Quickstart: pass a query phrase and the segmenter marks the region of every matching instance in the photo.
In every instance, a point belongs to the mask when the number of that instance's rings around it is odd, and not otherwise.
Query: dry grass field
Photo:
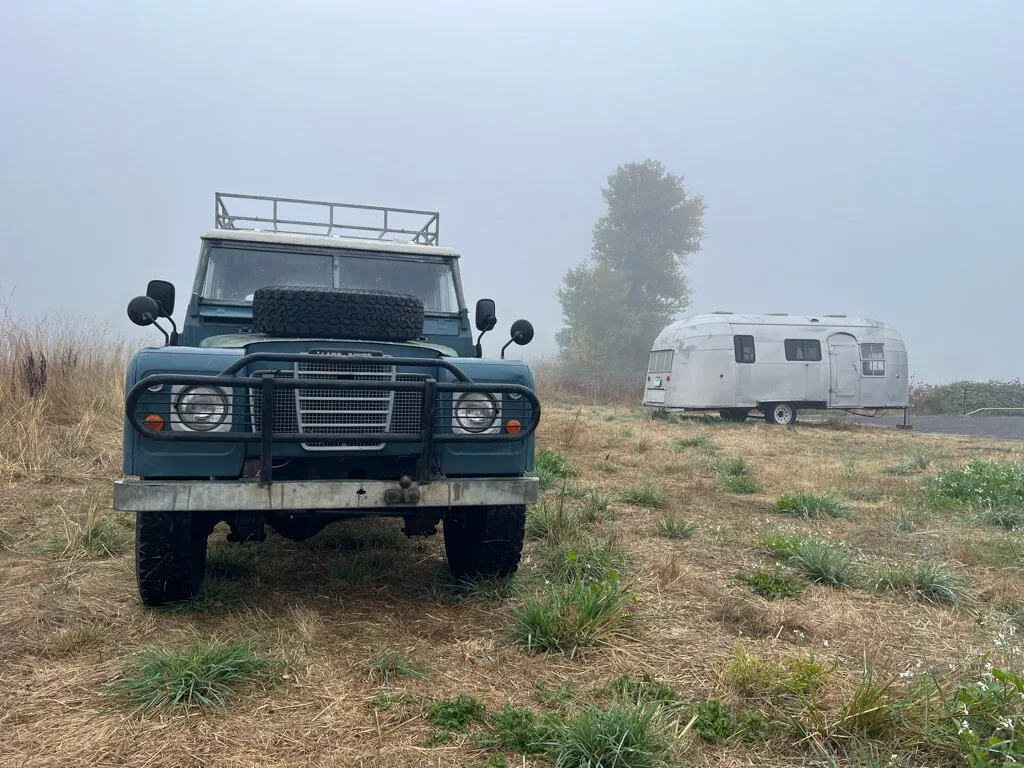
[[[537,440],[545,500],[530,511],[528,546],[519,576],[508,583],[452,584],[439,537],[407,541],[396,522],[366,520],[332,526],[307,543],[292,543],[271,533],[262,545],[229,545],[220,529],[213,536],[207,585],[200,597],[170,612],[145,609],[137,600],[133,572],[133,517],[111,511],[111,481],[119,475],[123,355],[115,348],[81,352],[73,337],[20,331],[9,321],[0,340],[0,766],[584,766],[1009,765],[1020,756],[1024,691],[1014,633],[1023,593],[1024,543],[1014,529],[1024,520],[1018,444],[824,424],[784,429],[703,419],[654,419],[634,408],[548,403]]]

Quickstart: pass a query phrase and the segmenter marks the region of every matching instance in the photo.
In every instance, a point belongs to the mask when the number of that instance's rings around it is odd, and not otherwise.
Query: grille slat
[[[296,389],[275,391],[274,431],[309,434],[314,440],[300,445],[307,450],[359,451],[380,450],[386,444],[355,441],[338,445],[315,442],[314,435],[340,435],[374,431],[398,435],[416,434],[420,431],[422,408],[422,392],[374,390]],[[343,362],[345,355],[313,351],[324,356],[325,361],[295,363],[292,370],[275,371],[276,376],[309,380],[333,380],[366,382],[423,381],[425,375],[398,373],[395,367],[384,363],[355,363]],[[257,389],[250,392],[253,429],[259,432],[262,424],[261,404]],[[251,375],[258,376],[269,371],[253,371]]]

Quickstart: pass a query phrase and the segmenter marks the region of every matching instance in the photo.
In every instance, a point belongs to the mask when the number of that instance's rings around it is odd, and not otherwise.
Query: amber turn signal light
[[[520,422],[516,419],[511,419],[506,422],[505,428],[507,433],[512,434],[519,434],[522,430],[522,426]]]
[[[150,414],[145,417],[144,422],[147,427],[155,431],[160,431],[163,429],[164,423],[162,416],[155,414]]]

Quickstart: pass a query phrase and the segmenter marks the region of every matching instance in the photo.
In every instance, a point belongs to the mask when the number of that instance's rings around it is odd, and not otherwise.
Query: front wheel
[[[765,419],[767,423],[783,426],[787,426],[795,423],[797,416],[797,411],[795,407],[787,403],[776,403],[765,407],[764,412]]]
[[[473,579],[490,577],[503,578],[510,576],[517,570],[521,557],[525,531],[526,505],[502,505],[497,506],[461,507],[444,516],[443,526],[446,554],[451,572],[456,579]]]
[[[157,606],[189,599],[197,594],[202,584],[205,573],[208,535],[212,532],[213,522],[206,514],[190,512],[136,512],[136,574],[141,601],[148,606]]]

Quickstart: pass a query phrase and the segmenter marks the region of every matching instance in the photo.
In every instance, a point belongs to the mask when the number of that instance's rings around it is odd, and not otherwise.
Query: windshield
[[[427,313],[459,313],[459,306],[451,264],[440,261],[422,261],[409,257],[388,257],[341,254],[321,254],[215,247],[210,250],[200,290],[200,296],[206,300],[250,303],[257,288],[276,285],[316,286],[393,291],[418,297],[422,300]]]

